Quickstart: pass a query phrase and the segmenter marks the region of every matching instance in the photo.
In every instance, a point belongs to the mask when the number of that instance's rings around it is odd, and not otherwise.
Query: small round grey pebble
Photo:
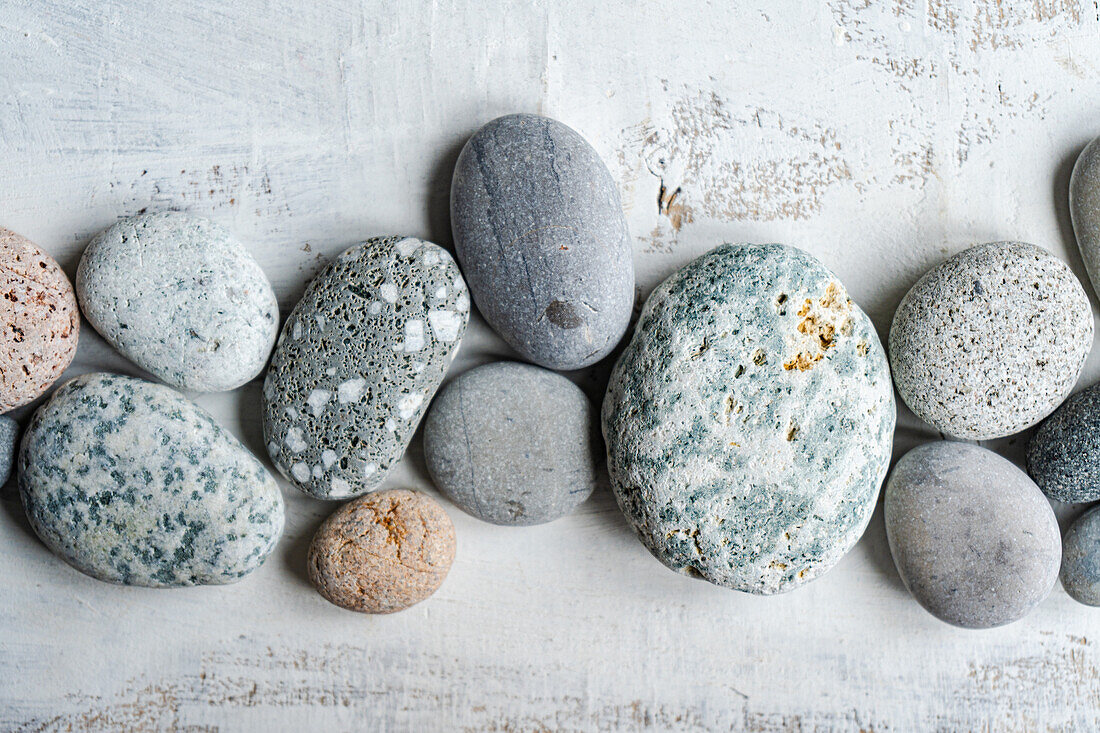
[[[1100,606],[1100,507],[1094,507],[1081,516],[1073,523],[1063,539],[1063,556],[1060,576],[1064,589],[1075,600],[1088,606]]]
[[[459,347],[467,325],[470,301],[466,285],[451,255],[436,244],[408,237],[376,237],[347,250],[315,277],[284,324],[263,387],[263,426],[269,454],[276,468],[299,489],[318,498],[337,500],[358,496],[378,487],[403,453]]]
[[[174,211],[125,218],[93,239],[84,252],[77,271],[76,293],[84,314],[103,338],[130,360],[173,387],[204,392],[228,391],[244,384],[260,374],[273,347],[278,330],[279,311],[274,291],[257,262],[228,230],[208,220]]]
[[[1076,162],[1070,180],[1069,205],[1072,223],[1075,235],[1082,258],[1095,291],[1100,295],[1100,138],[1096,138],[1083,149]]]
[[[601,413],[611,485],[622,510],[646,547],[667,567],[730,588],[759,595],[790,591],[830,570],[857,542],[869,522],[889,464],[896,411],[885,355],[870,319],[849,298],[840,281],[809,253],[779,244],[725,244],[691,262],[658,286],[645,304],[633,336],[612,373]]]
[[[1066,503],[1082,503],[1100,500],[1100,385],[1094,385],[1070,398],[1042,423],[1031,439],[1027,453],[1028,472],[1043,492],[1050,498]]]
[[[1006,436],[1030,427],[1051,413],[1068,396],[1083,368],[1093,340],[1093,318],[1089,300],[1081,284],[1064,262],[1037,246],[1019,242],[997,242],[975,246],[956,255],[926,273],[903,298],[895,314],[889,336],[889,353],[895,382],[902,399],[918,417],[944,433],[959,438],[982,440]]]
[[[0,486],[5,485],[10,477],[19,435],[19,427],[15,420],[5,415],[0,417]]]
[[[459,508],[480,519],[500,525],[530,525],[548,522],[570,513],[591,494],[596,484],[600,448],[597,413],[583,392],[565,377],[535,366],[513,362],[499,362],[478,367],[461,375],[442,390],[425,417],[424,446],[426,463],[433,481]]]
[[[456,164],[451,191],[451,217],[456,251],[477,306],[489,324],[526,359],[551,369],[579,369],[603,359],[620,341],[629,323],[634,297],[632,246],[616,185],[607,168],[591,145],[574,130],[555,120],[531,114],[513,114],[489,122],[466,143]]]
[[[249,451],[202,410],[169,387],[119,375],[95,373],[74,378],[57,389],[32,417],[20,448],[18,484],[26,513],[35,532],[50,550],[80,571],[101,580],[128,585],[163,587],[233,583],[258,568],[274,548],[284,527],[283,499],[275,480]]]
[[[901,457],[887,481],[884,505],[886,532],[896,568],[910,593],[929,612],[945,622],[964,628],[991,628],[1019,620],[1048,596],[1057,578],[1061,551],[1059,528],[1049,502],[1023,471],[1001,456],[972,444],[944,441],[921,445]]]

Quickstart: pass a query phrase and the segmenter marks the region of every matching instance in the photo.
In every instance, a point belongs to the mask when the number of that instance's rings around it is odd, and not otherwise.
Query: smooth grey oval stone
[[[526,359],[551,369],[578,369],[603,359],[622,338],[630,319],[634,295],[632,245],[614,180],[594,149],[577,132],[555,120],[531,114],[515,114],[496,119],[481,128],[465,145],[456,163],[451,192],[451,219],[457,255],[479,310],[503,339]]]
[[[1073,523],[1063,539],[1063,552],[1060,576],[1064,589],[1075,600],[1088,606],[1100,606],[1100,507],[1094,507],[1081,516]]]
[[[320,499],[345,499],[363,494],[379,486],[403,453],[459,347],[469,317],[469,294],[451,254],[433,243],[406,237],[377,237],[347,250],[314,278],[283,326],[264,384],[263,424],[269,454],[276,468],[298,488]]]
[[[208,220],[176,212],[127,217],[94,238],[84,252],[77,271],[76,291],[82,310],[95,329],[122,354],[169,385],[183,389],[213,392],[235,389],[258,375],[266,363],[278,331],[278,306],[273,289],[257,262],[227,229]]]
[[[129,585],[165,587],[232,583],[258,568],[273,549],[282,532],[284,518],[283,499],[274,478],[242,444],[201,409],[168,387],[124,376],[94,372],[68,381],[34,414],[23,439],[19,457],[19,486],[26,513],[35,532],[51,551],[82,572],[101,580]]]
[[[17,446],[17,442],[19,435],[19,427],[15,420],[3,414],[0,418],[0,487],[6,484],[11,475],[11,471]]]
[[[427,467],[435,484],[460,508],[478,518],[501,525],[530,525],[548,522],[570,513],[591,494],[596,484],[600,449],[596,410],[577,386],[559,374],[531,365],[512,362],[496,362],[468,371],[443,388],[425,417],[424,448]]]
[[[854,546],[868,524],[889,462],[896,412],[886,359],[872,324],[831,272],[807,252],[777,244],[726,244],[693,261],[658,286],[645,305],[633,338],[613,370],[602,413],[611,483],[620,506],[647,548],[668,567],[731,588],[757,594],[781,593],[820,576]]]
[[[1080,375],[1093,340],[1093,318],[1089,300],[1081,284],[1064,262],[1037,246],[1020,242],[999,242],[977,245],[948,259],[925,274],[903,298],[894,316],[888,341],[894,380],[905,403],[920,419],[946,434],[965,439],[982,440],[1006,436],[1030,427],[1052,412],[1069,394]]]
[[[1100,138],[1096,138],[1084,148],[1077,160],[1070,178],[1069,205],[1073,228],[1080,252],[1094,289],[1100,296]]]
[[[997,454],[971,444],[943,441],[921,445],[901,457],[887,481],[885,492],[885,523],[890,549],[901,578],[913,597],[928,611],[945,622],[965,628],[990,628],[1019,620],[1049,595],[1058,575],[1061,541],[1056,518],[1046,498],[1022,470]]]
[[[1042,491],[1049,497],[1061,502],[1080,503],[1100,500],[1100,385],[1094,385],[1070,398],[1042,423],[1031,439],[1027,453],[1028,472]]]

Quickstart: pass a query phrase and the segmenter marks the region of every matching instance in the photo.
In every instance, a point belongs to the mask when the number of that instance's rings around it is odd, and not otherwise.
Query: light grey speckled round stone
[[[483,126],[465,145],[456,164],[451,191],[451,219],[457,254],[477,306],[490,325],[526,359],[551,369],[577,369],[595,363],[607,355],[621,339],[629,323],[634,297],[632,246],[615,183],[599,155],[577,132],[555,120],[530,114],[516,114],[499,118]]]
[[[11,471],[17,446],[17,442],[19,435],[19,427],[15,420],[5,415],[0,417],[0,486],[6,484],[11,475]]]
[[[891,552],[900,576],[914,598],[929,612],[947,623],[966,628],[988,628],[1010,623],[1023,617],[1050,593],[1058,574],[1061,542],[1056,518],[1046,498],[1024,472],[999,455],[971,444],[943,441],[922,445],[906,453],[897,463],[885,487],[885,524]]]
[[[1030,440],[1027,453],[1028,472],[1042,491],[1050,498],[1066,503],[1081,503],[1100,500],[1100,385],[1094,385],[1070,398],[1042,423]]]
[[[917,416],[943,433],[960,438],[983,440],[1006,436],[1030,427],[1052,412],[1068,396],[1083,368],[1093,340],[1093,321],[1090,303],[1082,286],[1065,263],[1037,246],[1019,242],[997,242],[975,246],[956,255],[926,273],[904,296],[894,316],[888,341],[894,380],[902,399]]]
[[[122,354],[169,385],[183,389],[213,392],[235,389],[258,375],[265,365],[278,331],[278,305],[272,287],[257,262],[228,230],[208,220],[174,211],[125,218],[93,239],[84,252],[77,271],[76,290],[84,314],[99,333]]]
[[[264,385],[263,431],[271,459],[280,472],[301,490],[321,499],[344,499],[360,495],[378,487],[402,455],[458,349],[468,321],[469,297],[465,283],[451,255],[435,244],[412,238],[378,237],[346,250],[313,280],[283,326]]]
[[[101,580],[129,585],[164,587],[232,583],[258,568],[273,549],[282,531],[284,519],[283,499],[275,481],[258,460],[202,410],[168,387],[128,377],[101,373],[82,375],[62,385],[32,417],[23,439],[19,457],[19,486],[26,513],[35,532],[51,551],[82,572]]]
[[[1088,144],[1077,159],[1070,180],[1069,203],[1072,224],[1079,249],[1094,289],[1100,296],[1100,137]]]
[[[1063,539],[1063,552],[1060,576],[1064,589],[1074,599],[1083,604],[1091,606],[1100,606],[1100,507],[1094,507],[1081,516],[1073,523]]]
[[[446,386],[433,403],[425,419],[424,436],[425,461],[433,481],[459,508],[485,521],[505,525],[530,525],[548,522],[570,513],[594,491],[601,448],[596,410],[577,386],[559,374],[531,365],[512,362],[496,362],[468,371]]]
[[[649,550],[668,567],[735,589],[762,595],[788,591],[825,573],[856,543],[869,522],[889,460],[896,413],[886,359],[870,320],[848,297],[841,283],[812,255],[784,245],[726,244],[693,261],[657,287],[645,305],[632,340],[612,372],[602,414],[612,488],[624,513]]]

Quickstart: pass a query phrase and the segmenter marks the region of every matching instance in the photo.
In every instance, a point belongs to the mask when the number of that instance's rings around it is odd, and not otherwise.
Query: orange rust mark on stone
[[[807,298],[797,314],[802,318],[797,327],[798,332],[808,337],[808,342],[790,359],[783,364],[785,370],[807,371],[825,356],[827,351],[835,345],[838,331],[843,334],[851,330],[850,301],[839,284],[834,281],[828,284],[824,293],[815,306],[813,299]]]

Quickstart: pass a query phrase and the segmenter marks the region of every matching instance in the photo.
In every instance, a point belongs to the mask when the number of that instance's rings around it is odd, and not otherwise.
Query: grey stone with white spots
[[[1060,576],[1064,589],[1075,600],[1088,606],[1100,606],[1100,507],[1093,507],[1074,522],[1063,539],[1063,550]]]
[[[914,598],[933,615],[947,623],[966,628],[989,628],[1013,622],[1023,617],[1048,596],[1058,576],[1062,545],[1058,525],[1048,500],[1022,470],[999,455],[972,444],[942,441],[922,445],[906,453],[898,462],[886,483],[884,505],[885,524],[891,552],[900,576]]]
[[[975,246],[954,256],[926,273],[904,296],[894,316],[888,341],[894,380],[905,403],[921,419],[949,436],[974,440],[994,439],[1018,432],[1045,418],[1069,395],[1082,370],[1093,340],[1093,319],[1089,300],[1082,286],[1065,263],[1038,246],[1020,242],[996,242]]]
[[[0,417],[0,486],[5,485],[10,477],[19,435],[19,427],[15,420],[5,415]]]
[[[273,347],[278,330],[278,306],[273,289],[257,262],[227,229],[208,220],[174,211],[125,218],[99,235],[87,246],[77,271],[76,290],[82,310],[95,329],[122,354],[169,385],[183,389],[212,392],[231,390],[244,384],[260,374]]]
[[[128,585],[167,587],[232,583],[260,567],[281,536],[284,520],[283,498],[273,477],[243,445],[202,410],[168,387],[125,376],[98,373],[82,375],[62,385],[35,413],[26,430],[19,456],[19,487],[26,513],[35,532],[51,551],[82,572],[101,580]]]
[[[490,325],[525,359],[551,369],[578,369],[603,359],[620,341],[629,323],[634,297],[632,245],[614,180],[593,147],[574,130],[552,119],[529,114],[513,114],[488,122],[467,142],[456,163],[451,192],[451,219],[457,254],[477,306]]]
[[[668,567],[734,589],[759,594],[783,593],[820,576],[855,545],[868,524],[889,463],[896,412],[886,358],[870,320],[849,298],[837,278],[807,252],[777,244],[726,244],[693,261],[658,286],[645,304],[633,337],[613,371],[601,413],[611,481],[619,505],[647,548]]]
[[[1070,180],[1069,203],[1072,224],[1080,252],[1095,292],[1100,293],[1100,137],[1088,144],[1077,159]]]
[[[263,424],[269,455],[280,472],[299,489],[316,497],[335,500],[359,496],[379,486],[403,453],[459,347],[468,319],[470,301],[465,283],[451,255],[437,245],[414,238],[379,236],[347,250],[314,278],[283,326],[264,384]]]
[[[496,362],[467,371],[445,387],[432,404],[424,423],[424,448],[426,464],[433,481],[458,507],[478,518],[501,525],[530,525],[548,522],[570,513],[591,494],[598,480],[601,446],[596,410],[582,391],[567,378],[536,366],[512,362]]]

